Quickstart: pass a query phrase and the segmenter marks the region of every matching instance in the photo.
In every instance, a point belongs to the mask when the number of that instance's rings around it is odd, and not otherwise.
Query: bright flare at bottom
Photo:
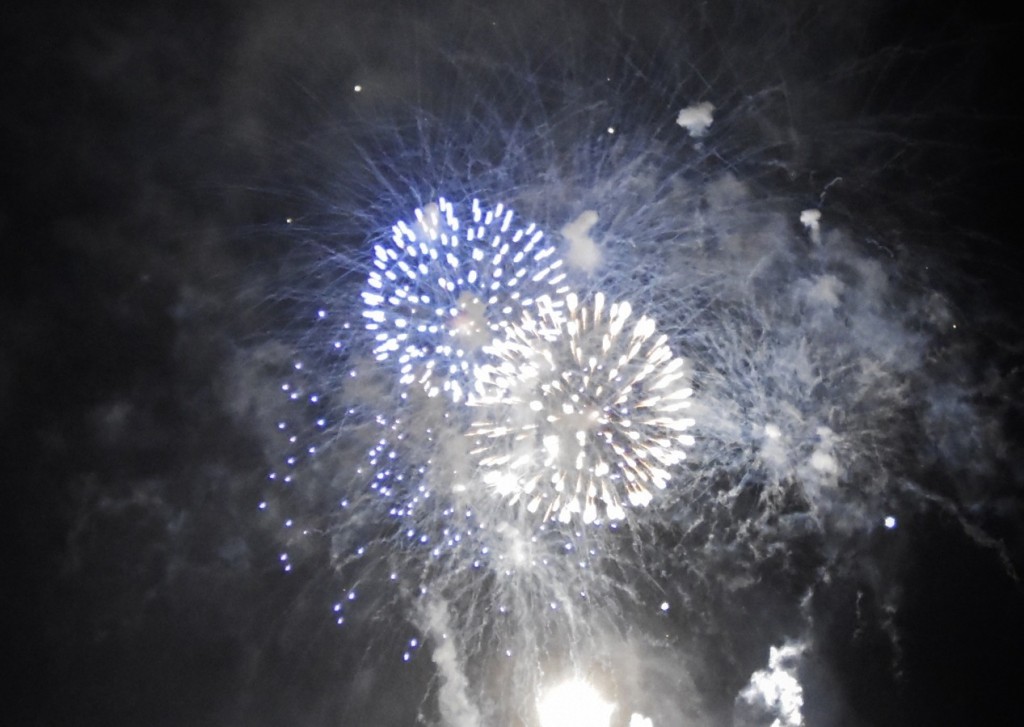
[[[597,690],[587,682],[577,679],[572,679],[548,690],[538,702],[538,715],[541,727],[608,727],[611,716],[615,709],[615,704],[606,702]]]

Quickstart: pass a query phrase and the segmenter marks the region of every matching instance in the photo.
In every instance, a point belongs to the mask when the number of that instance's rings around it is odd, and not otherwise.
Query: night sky
[[[4,722],[13,725],[442,725],[430,640],[400,615],[335,627],[330,608],[346,577],[321,547],[309,546],[290,573],[281,571],[281,529],[256,508],[282,455],[273,426],[289,361],[316,349],[315,313],[323,298],[360,287],[354,260],[381,226],[410,213],[396,198],[430,201],[443,183],[509,196],[555,230],[574,216],[571,199],[593,174],[627,167],[630,151],[682,135],[700,160],[685,181],[699,198],[704,180],[739,179],[758,205],[795,219],[805,207],[892,263],[886,272],[910,301],[940,298],[957,332],[931,355],[926,403],[879,419],[878,441],[900,452],[901,475],[860,482],[871,494],[830,509],[820,532],[773,534],[770,548],[702,549],[699,564],[658,575],[685,605],[662,623],[686,664],[661,666],[676,714],[654,725],[770,725],[772,718],[740,705],[737,696],[776,645],[793,638],[807,645],[798,670],[807,725],[1024,725],[1024,414],[1023,253],[1017,230],[1021,163],[1017,53],[1024,28],[981,2],[525,2],[226,2],[58,4],[3,11],[3,193],[0,204],[0,422],[4,451],[6,690]],[[643,188],[595,191],[603,218],[645,219]],[[673,121],[680,108],[703,99],[716,104],[715,122],[705,140],[690,139]],[[616,126],[627,153],[599,156],[573,129]],[[567,173],[534,188],[525,183],[533,154]],[[733,503],[727,533],[743,532],[742,518],[761,507],[754,497]],[[666,518],[656,541],[676,545],[699,535]],[[332,485],[322,482],[293,505],[312,514]],[[429,643],[406,665],[394,631]],[[892,511],[900,523],[892,530],[863,523]],[[604,63],[610,68],[607,88],[592,85]],[[657,179],[674,162],[666,156],[651,174]]]

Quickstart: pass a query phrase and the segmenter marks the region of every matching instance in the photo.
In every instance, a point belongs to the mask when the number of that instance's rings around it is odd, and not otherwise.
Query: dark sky
[[[275,453],[269,429],[281,363],[307,343],[302,326],[331,273],[309,261],[325,250],[359,250],[361,224],[384,212],[352,213],[362,199],[385,203],[414,181],[519,185],[535,150],[575,173],[567,198],[595,159],[575,154],[574,120],[621,106],[623,119],[651,122],[650,143],[662,143],[686,99],[709,98],[724,112],[702,148],[700,175],[731,171],[766,199],[798,209],[815,205],[829,179],[829,212],[870,243],[899,251],[902,280],[943,293],[963,325],[962,361],[946,370],[965,407],[963,439],[910,445],[956,453],[961,465],[910,454],[915,481],[885,501],[905,506],[896,532],[833,529],[812,546],[795,537],[785,578],[758,560],[745,597],[696,596],[702,625],[673,624],[690,653],[694,724],[761,724],[732,709],[736,694],[782,636],[800,632],[813,645],[801,668],[806,725],[1024,724],[1024,624],[1021,432],[1021,247],[1017,230],[1021,162],[1016,65],[1021,26],[979,2],[774,3],[771,10],[744,3],[534,3],[364,2],[239,3],[50,4],[3,11],[3,192],[0,208],[0,432],[5,446],[5,654],[10,667],[4,722],[19,725],[394,725],[434,723],[437,682],[426,657],[399,671],[376,658],[390,625],[334,630],[324,612],[335,590],[325,558],[314,554],[288,575],[278,567],[279,536],[256,511]],[[440,170],[425,174],[417,144],[431,146]],[[309,233],[299,240],[280,223],[290,215],[304,220]],[[607,93],[587,85],[604,62],[611,71]],[[817,569],[832,561],[848,564],[826,583]],[[562,202],[556,193],[534,206],[539,217]],[[501,82],[515,62],[533,74]]]

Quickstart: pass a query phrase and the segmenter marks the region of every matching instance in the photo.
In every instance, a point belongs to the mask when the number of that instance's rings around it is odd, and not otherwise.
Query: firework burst
[[[682,414],[690,405],[684,360],[673,355],[665,335],[656,335],[655,321],[645,315],[628,327],[633,308],[627,300],[606,305],[605,295],[597,292],[591,305],[581,305],[575,293],[566,296],[564,316],[547,296],[538,301],[537,316],[525,311],[522,321],[503,326],[504,336],[485,349],[496,360],[476,367],[474,388],[467,402],[479,415],[470,428],[485,485],[514,503],[522,500],[530,512],[542,511],[544,518],[568,522],[577,516],[585,522],[624,520],[626,504],[641,508],[651,503],[654,491],[664,489],[672,478],[672,469],[685,459],[685,448],[695,441],[687,431],[695,422]]]
[[[393,226],[390,244],[378,243],[374,248],[374,263],[362,295],[366,328],[375,334],[374,356],[378,362],[393,361],[398,367],[399,381],[402,386],[421,385],[431,397],[445,391],[457,402],[463,398],[463,382],[476,353],[488,343],[499,327],[499,321],[534,303],[531,288],[563,294],[566,277],[561,260],[535,224],[519,226],[512,210],[500,204],[488,209],[473,199],[468,219],[461,219],[456,205],[443,198],[415,212],[414,223],[399,222]]]

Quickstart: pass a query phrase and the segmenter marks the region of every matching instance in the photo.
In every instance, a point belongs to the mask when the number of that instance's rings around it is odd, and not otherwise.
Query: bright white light
[[[887,529],[892,529],[896,527],[897,522],[895,517],[891,516],[886,516],[884,520],[884,524]]]
[[[613,703],[606,702],[597,690],[586,682],[578,679],[571,679],[547,691],[538,704],[538,715],[541,727],[607,727],[615,707]]]

